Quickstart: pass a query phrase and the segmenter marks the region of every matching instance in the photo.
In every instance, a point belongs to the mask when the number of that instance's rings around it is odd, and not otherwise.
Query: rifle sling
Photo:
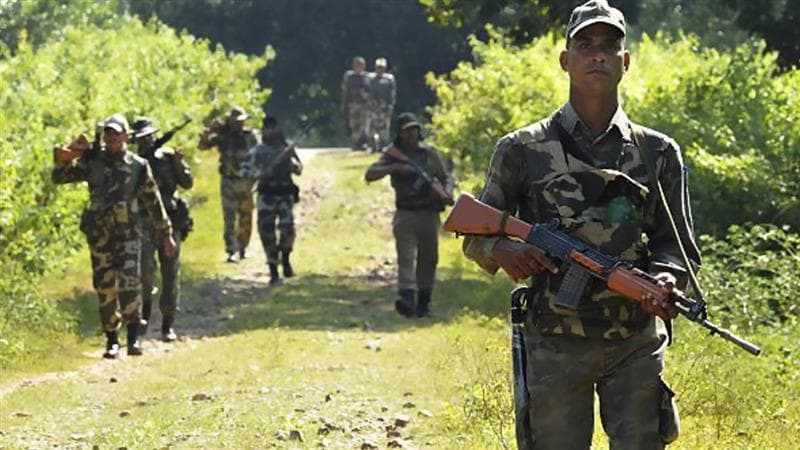
[[[505,235],[506,233],[505,229],[507,221],[510,215],[511,214],[507,211],[503,211],[500,221],[499,226],[499,233]]]

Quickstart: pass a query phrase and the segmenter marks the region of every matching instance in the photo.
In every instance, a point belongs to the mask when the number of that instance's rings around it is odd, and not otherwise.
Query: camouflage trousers
[[[162,285],[159,298],[159,309],[163,317],[175,317],[180,302],[180,253],[181,239],[179,231],[173,230],[173,236],[176,246],[176,254],[172,259],[165,255],[162,242],[155,242],[155,234],[151,227],[145,226],[142,234],[141,255],[142,303],[142,319],[149,322],[152,305],[152,294],[156,276],[156,265],[155,254],[157,253]]]
[[[432,291],[434,284],[436,267],[438,262],[438,235],[440,227],[439,213],[435,211],[415,210],[406,210],[398,209],[395,214],[393,221],[393,232],[396,246],[398,266],[398,287],[400,291],[407,290]]]
[[[258,201],[258,230],[267,259],[267,264],[278,264],[280,257],[279,252],[287,254],[292,251],[296,235],[295,230],[293,213],[294,197],[290,195],[269,195],[259,194]],[[280,232],[279,239],[276,233],[276,220],[277,228]]]
[[[230,177],[222,176],[221,181],[221,195],[224,223],[224,235],[225,249],[227,253],[234,253],[245,250],[248,246],[252,231],[252,215],[254,207],[252,189],[254,182],[249,178]]]
[[[348,118],[348,127],[353,144],[359,146],[367,141],[367,122],[368,108],[365,103],[352,102],[347,104]]]
[[[529,322],[524,333],[527,353],[526,379],[530,403],[529,418],[534,449],[587,449],[591,447],[594,417],[593,401],[596,392],[599,400],[602,425],[609,439],[611,449],[663,449],[665,444],[660,434],[663,398],[672,401],[672,394],[660,378],[663,368],[663,358],[667,343],[666,332],[655,332],[655,324],[627,339],[617,340],[592,339],[563,335],[543,335]]]
[[[97,232],[90,244],[90,250],[93,278],[93,286],[97,293],[99,302],[99,313],[103,331],[116,331],[122,323],[138,323],[140,319],[140,313],[142,298],[140,271],[140,249],[141,243],[138,237],[130,239],[122,239],[105,232]]]
[[[367,135],[371,143],[375,135],[378,135],[378,148],[388,144],[390,141],[390,128],[393,110],[392,106],[384,101],[376,100],[369,101],[369,108],[367,120]]]

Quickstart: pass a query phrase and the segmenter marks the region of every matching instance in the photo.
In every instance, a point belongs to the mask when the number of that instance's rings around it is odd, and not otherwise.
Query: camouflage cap
[[[364,65],[366,64],[366,60],[362,57],[361,56],[357,56],[353,58],[352,64],[355,65],[357,64]]]
[[[153,126],[153,122],[150,118],[144,117],[139,117],[134,120],[134,122],[132,126],[134,138],[138,139],[152,134],[158,132],[160,129]]]
[[[239,106],[234,106],[230,112],[228,117],[230,121],[244,121],[250,117],[246,112],[245,109]]]
[[[414,114],[407,112],[398,115],[396,126],[398,132],[407,128],[414,127],[420,128],[421,127]]]
[[[129,130],[129,125],[127,119],[121,114],[114,114],[105,119],[104,124],[104,129],[111,129],[118,132],[122,132],[127,133]]]
[[[573,9],[567,26],[566,35],[567,39],[571,39],[581,30],[591,25],[598,23],[604,23],[618,29],[624,37],[626,34],[626,25],[623,13],[618,9],[611,7],[606,0],[591,0]]]
[[[374,63],[374,64],[376,68],[379,67],[386,68],[387,66],[387,62],[386,58],[377,58]]]

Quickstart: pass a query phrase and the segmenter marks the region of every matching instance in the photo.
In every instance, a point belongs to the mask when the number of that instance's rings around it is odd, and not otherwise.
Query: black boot
[[[271,285],[275,285],[280,283],[281,281],[278,271],[277,264],[271,263],[269,265],[268,263],[270,274],[270,279],[269,284]]]
[[[417,317],[430,317],[431,315],[429,308],[431,297],[432,292],[429,290],[420,290],[418,294],[418,298],[416,308],[416,313]]]
[[[105,332],[107,340],[106,346],[106,350],[103,354],[103,358],[110,359],[116,359],[119,354],[119,344],[118,335],[116,331],[109,331]]]
[[[246,259],[247,258],[246,251],[245,249],[241,249],[239,252],[239,259],[242,260]]]
[[[163,316],[162,320],[161,329],[161,333],[162,341],[167,342],[173,342],[177,340],[177,336],[173,328],[174,321],[174,317],[170,316]]]
[[[292,267],[290,263],[290,252],[284,251],[282,254],[282,261],[283,273],[284,277],[289,278],[295,275]]]
[[[141,344],[138,338],[138,334],[140,323],[138,321],[127,324],[127,355],[132,356],[138,356],[143,354],[143,349]]]
[[[395,302],[395,308],[398,313],[406,317],[410,318],[415,316],[415,291],[412,289],[404,289],[399,292],[401,298]]]

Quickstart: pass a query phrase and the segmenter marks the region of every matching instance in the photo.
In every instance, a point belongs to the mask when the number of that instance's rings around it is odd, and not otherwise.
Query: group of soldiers
[[[180,245],[193,227],[187,201],[177,194],[177,188],[190,189],[194,179],[182,152],[164,145],[176,131],[186,125],[190,119],[161,137],[151,118],[138,117],[131,126],[123,114],[113,114],[96,126],[94,143],[83,133],[68,146],[54,146],[53,181],[57,184],[87,182],[90,198],[81,216],[80,229],[85,235],[90,249],[94,287],[98,295],[100,319],[106,338],[105,358],[114,359],[120,355],[118,329],[125,323],[127,330],[127,355],[135,356],[143,354],[140,337],[147,333],[151,315],[157,253],[162,283],[159,300],[161,315],[161,340],[172,343],[177,337],[174,327],[180,301]],[[292,174],[299,174],[303,168],[294,146],[285,140],[276,119],[268,116],[264,121],[261,135],[243,125],[250,116],[240,107],[234,107],[225,119],[216,119],[202,132],[199,149],[217,147],[220,154],[221,192],[224,220],[224,240],[229,263],[245,257],[251,231],[254,190],[258,197],[258,229],[270,269],[270,284],[280,283],[278,263],[282,265],[284,278],[295,275],[289,260],[295,236],[292,208],[299,198],[299,190],[292,180]],[[127,145],[132,139],[136,145],[136,154]],[[276,221],[281,234],[277,238]]]
[[[396,85],[394,76],[387,72],[388,66],[386,58],[377,58],[374,63],[374,72],[366,72],[366,62],[363,57],[357,56],[352,60],[352,69],[345,72],[341,85],[341,92],[340,111],[345,119],[353,149],[377,151],[389,142],[390,127],[396,99]]]

